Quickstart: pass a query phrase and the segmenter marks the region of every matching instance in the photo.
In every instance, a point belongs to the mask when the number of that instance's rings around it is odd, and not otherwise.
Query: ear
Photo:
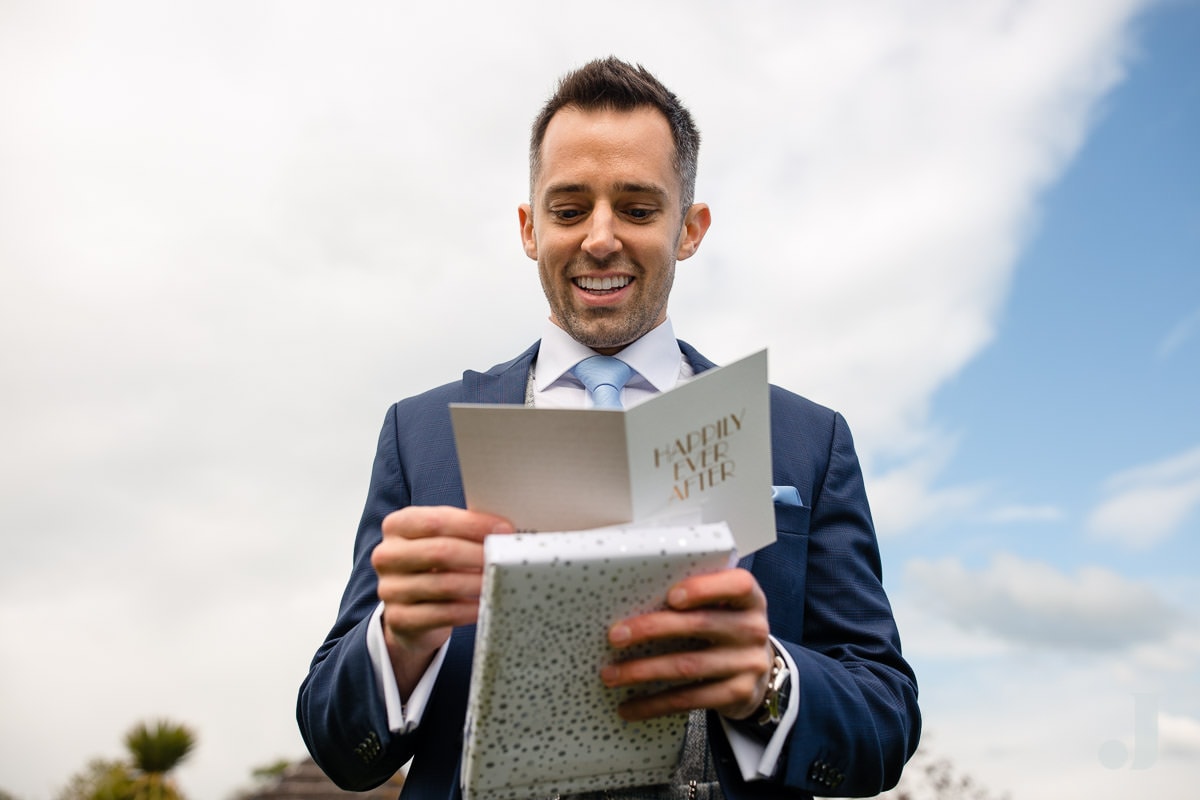
[[[711,215],[708,205],[701,203],[696,203],[691,206],[685,214],[676,253],[676,260],[684,260],[695,254],[711,223]]]
[[[523,249],[528,257],[536,261],[538,257],[538,251],[533,219],[533,213],[530,205],[526,203],[519,206],[518,211]]]

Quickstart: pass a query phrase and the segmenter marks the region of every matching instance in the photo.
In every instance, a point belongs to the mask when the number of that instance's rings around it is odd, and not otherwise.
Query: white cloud
[[[901,454],[921,441],[930,388],[954,374],[991,339],[1015,257],[1040,190],[1057,174],[1082,137],[1089,104],[1119,77],[1119,40],[1094,48],[1132,6],[1106,6],[1107,22],[1091,18],[1068,39],[1046,46],[1082,20],[1076,12],[1054,4],[1026,4],[1018,14],[1009,5],[940,4],[915,13],[872,14],[870,20],[825,10],[804,22],[809,44],[761,54],[738,68],[780,103],[764,114],[758,96],[728,87],[711,141],[738,141],[748,123],[761,132],[753,150],[774,154],[770,159],[741,158],[730,173],[705,171],[725,205],[714,209],[714,239],[705,245],[719,272],[714,278],[726,300],[717,310],[682,286],[687,303],[730,320],[727,328],[760,337],[788,359],[778,375],[847,410],[859,439],[871,453]],[[762,263],[751,262],[743,248],[748,237],[775,244]],[[791,313],[744,318],[743,307],[771,308],[785,302]],[[729,201],[765,195],[791,199],[775,204]],[[733,214],[737,236],[723,237],[718,223]],[[1043,82],[1047,73],[1060,76],[1053,88]]]
[[[1044,648],[1101,651],[1124,649],[1142,642],[1151,642],[1167,638],[1179,622],[1179,613],[1162,602],[1152,589],[1100,567],[1083,567],[1070,576],[1043,562],[1028,560],[1009,554],[998,554],[985,569],[971,570],[952,557],[934,561],[915,559],[906,564],[905,583],[929,609],[966,629],[985,632],[1010,642]]]
[[[1005,524],[1010,523],[1039,522],[1053,522],[1063,519],[1064,514],[1061,508],[1051,505],[1012,505],[993,509],[986,514],[986,520],[993,523]]]
[[[944,661],[960,664],[964,662],[991,662],[1013,651],[1017,646],[987,630],[965,627],[944,615],[940,607],[935,607],[928,602],[919,588],[906,584],[903,592],[894,592],[890,595],[905,654],[915,664]],[[918,680],[925,680],[929,676],[918,669]]]
[[[1195,769],[1193,725],[1199,705],[1191,675],[1166,680],[1150,672],[1141,671],[1131,683],[1115,676],[1108,661],[1054,657],[1015,651],[1007,657],[984,662],[955,662],[951,668],[935,672],[926,666],[924,673],[937,677],[922,684],[921,703],[925,718],[922,746],[932,756],[948,759],[958,775],[968,775],[993,796],[1009,795],[1014,798],[1083,797],[1110,800],[1133,797],[1188,798]],[[1148,696],[1152,709],[1157,709],[1157,743],[1146,737],[1147,731],[1139,728],[1139,697]],[[1100,755],[1118,744],[1125,757],[1123,763],[1105,763]],[[1133,769],[1133,756],[1153,761],[1151,769]]]
[[[1195,760],[1200,757],[1200,719],[1187,716],[1160,713],[1158,721],[1159,725],[1159,745],[1164,755]]]
[[[1187,675],[1200,668],[1200,626],[1197,622],[1200,612],[1193,608],[1182,617],[1180,625],[1164,640],[1141,642],[1133,648],[1128,668],[1130,676],[1145,671],[1151,671],[1161,674],[1173,673]],[[1174,606],[1185,607],[1195,600],[1194,588]]]
[[[1200,505],[1200,446],[1156,463],[1127,470],[1111,477],[1105,483],[1106,498],[1089,515],[1087,526],[1089,533],[1097,538],[1115,541],[1136,548],[1148,548],[1164,541],[1175,534]]]
[[[909,532],[951,528],[966,520],[1005,526],[1062,521],[1066,515],[1061,507],[1045,504],[1016,504],[987,508],[988,487],[982,484],[941,485],[944,468],[953,454],[954,441],[948,436],[931,436],[922,450],[889,469],[865,475],[878,534],[884,538]]]
[[[951,453],[951,443],[934,438],[920,453],[885,471],[866,475],[869,497],[877,531],[884,538],[941,523],[960,516],[968,509],[977,503],[982,494],[982,488],[970,486],[935,488],[938,477]]]

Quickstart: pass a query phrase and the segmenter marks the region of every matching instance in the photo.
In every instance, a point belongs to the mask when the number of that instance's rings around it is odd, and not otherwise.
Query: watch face
[[[781,719],[783,710],[786,706],[787,690],[790,686],[789,673],[786,663],[781,656],[776,655],[758,721],[760,725],[776,725]]]

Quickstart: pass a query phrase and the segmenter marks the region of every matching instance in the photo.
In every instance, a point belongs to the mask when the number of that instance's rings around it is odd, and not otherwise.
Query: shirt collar
[[[634,369],[637,374],[630,381],[631,386],[644,383],[653,391],[666,392],[679,382],[682,356],[669,318],[622,350],[615,355]],[[568,371],[580,361],[597,353],[574,339],[565,331],[548,319],[545,324],[535,366],[535,382],[540,392],[561,381],[579,383]]]

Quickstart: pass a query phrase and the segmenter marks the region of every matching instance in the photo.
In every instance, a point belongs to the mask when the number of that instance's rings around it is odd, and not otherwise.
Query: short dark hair
[[[562,77],[555,92],[546,103],[533,123],[530,144],[530,191],[532,196],[533,186],[541,167],[541,148],[548,125],[555,114],[565,107],[574,107],[584,111],[605,110],[630,111],[640,107],[651,107],[660,111],[668,121],[675,148],[674,166],[681,185],[682,207],[684,213],[691,206],[694,198],[700,135],[691,115],[675,94],[670,91],[652,74],[639,64],[635,66],[611,56],[603,59],[594,60]]]

